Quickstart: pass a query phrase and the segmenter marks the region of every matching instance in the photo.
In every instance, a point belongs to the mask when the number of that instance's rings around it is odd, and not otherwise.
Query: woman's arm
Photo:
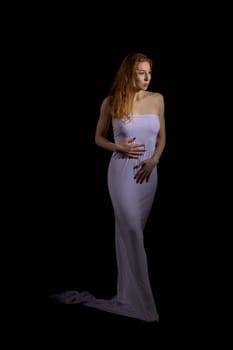
[[[103,101],[101,105],[99,118],[97,123],[95,135],[95,142],[98,146],[108,150],[111,151],[117,151],[117,147],[115,143],[110,141],[106,138],[110,125],[111,119],[109,111],[110,111],[109,104],[109,97],[106,97]]]
[[[99,146],[107,150],[114,152],[120,152],[131,158],[137,159],[139,157],[145,152],[145,148],[144,144],[136,144],[132,143],[136,138],[132,137],[127,138],[121,142],[117,143],[112,142],[108,140],[106,136],[108,132],[111,121],[109,101],[109,97],[106,97],[101,104],[100,113],[99,119],[97,123],[95,135],[95,143]]]
[[[159,100],[157,100],[159,103],[159,112],[160,124],[160,128],[159,133],[157,138],[157,142],[155,147],[155,151],[151,158],[155,164],[159,164],[159,160],[164,150],[166,142],[166,132],[165,128],[164,105],[164,99],[162,95],[160,93],[159,96],[155,97]]]

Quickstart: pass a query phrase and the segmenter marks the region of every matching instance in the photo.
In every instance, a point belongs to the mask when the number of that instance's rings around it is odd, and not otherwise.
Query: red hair
[[[152,61],[149,57],[142,53],[131,53],[126,56],[123,60],[117,72],[114,80],[110,90],[111,102],[110,104],[111,108],[111,117],[114,118],[120,119],[133,113],[133,100],[135,95],[136,89],[136,80],[135,82],[136,74],[136,70],[139,63],[144,62],[148,62],[152,70]]]

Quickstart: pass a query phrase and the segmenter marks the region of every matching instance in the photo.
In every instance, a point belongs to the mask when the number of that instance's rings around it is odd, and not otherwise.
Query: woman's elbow
[[[98,145],[98,137],[99,136],[95,135],[94,140],[96,145]]]
[[[97,134],[95,134],[95,136],[94,140],[96,145],[99,146],[100,146],[101,142],[101,136]]]

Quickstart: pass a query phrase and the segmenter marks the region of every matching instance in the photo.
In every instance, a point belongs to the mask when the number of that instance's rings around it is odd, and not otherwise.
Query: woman
[[[113,206],[115,218],[115,240],[118,274],[116,295],[112,300],[97,299],[88,292],[68,291],[56,297],[61,301],[67,303],[81,303],[102,310],[147,321],[158,321],[159,317],[153,297],[148,274],[147,259],[144,247],[143,233],[153,202],[157,186],[157,165],[165,146],[164,100],[162,94],[147,91],[151,79],[152,69],[152,59],[141,53],[134,53],[126,56],[119,67],[109,95],[103,101],[101,107],[95,135],[95,141],[97,145],[112,152],[108,170],[108,187]],[[113,141],[107,138],[109,126],[112,126],[114,139]]]

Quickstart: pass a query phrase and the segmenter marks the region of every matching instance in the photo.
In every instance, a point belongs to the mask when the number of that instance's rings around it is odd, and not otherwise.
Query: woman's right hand
[[[117,152],[123,153],[129,157],[130,158],[136,159],[140,157],[145,151],[145,145],[143,144],[132,143],[135,141],[136,137],[131,137],[121,142],[116,144],[117,148]]]

